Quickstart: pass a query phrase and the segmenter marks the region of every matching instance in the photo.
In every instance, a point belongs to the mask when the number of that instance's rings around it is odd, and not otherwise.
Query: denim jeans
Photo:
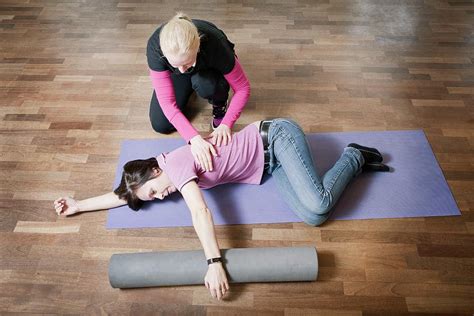
[[[274,119],[270,126],[268,135],[270,158],[270,162],[267,172],[275,178],[282,195],[301,219],[309,225],[317,226],[325,222],[330,215],[330,211],[351,179],[359,173],[364,162],[362,154],[356,149],[349,147],[345,148],[342,154],[333,167],[320,177],[315,169],[312,155],[304,133],[295,122],[285,119]]]

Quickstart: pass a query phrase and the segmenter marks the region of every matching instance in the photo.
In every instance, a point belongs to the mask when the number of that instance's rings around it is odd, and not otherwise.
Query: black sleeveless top
[[[220,72],[224,75],[229,73],[234,67],[235,62],[234,49],[234,44],[230,42],[225,34],[212,23],[202,20],[193,19],[192,22],[197,28],[200,35],[200,48],[197,56],[196,65],[193,72],[197,72],[201,70],[210,69],[214,69]],[[147,58],[149,69],[156,71],[162,71],[169,70],[176,73],[180,73],[177,68],[172,67],[161,50],[159,36],[163,25],[161,25],[152,35],[149,39],[147,46]]]

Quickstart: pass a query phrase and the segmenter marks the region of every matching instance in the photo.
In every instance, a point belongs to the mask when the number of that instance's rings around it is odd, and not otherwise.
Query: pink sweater
[[[153,87],[155,90],[158,101],[162,109],[164,114],[170,122],[177,130],[182,137],[188,142],[195,136],[199,134],[179,109],[177,105],[170,71],[162,71],[158,72],[150,69],[150,75]],[[234,95],[231,100],[224,118],[221,124],[224,124],[231,128],[239,117],[250,95],[250,84],[237,58],[235,58],[235,65],[231,72],[224,76],[234,91]]]

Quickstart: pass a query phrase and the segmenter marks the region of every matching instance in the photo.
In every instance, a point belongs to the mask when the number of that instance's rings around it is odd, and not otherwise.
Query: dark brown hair
[[[126,200],[128,205],[132,210],[137,211],[142,207],[143,201],[138,198],[136,194],[136,190],[147,182],[155,177],[153,169],[157,169],[160,170],[156,158],[153,157],[145,160],[137,160],[129,161],[124,165],[120,185],[113,192],[121,199]]]

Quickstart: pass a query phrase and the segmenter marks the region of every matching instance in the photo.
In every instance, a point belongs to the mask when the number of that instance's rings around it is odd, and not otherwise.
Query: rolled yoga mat
[[[194,251],[171,251],[161,252],[113,254],[109,264],[109,280],[112,288],[132,288],[185,285],[204,284],[204,278],[208,268],[205,256],[202,250]],[[312,247],[286,247],[282,248],[237,248],[220,250],[230,283],[265,282],[312,281],[317,279],[318,269],[318,261],[316,249]]]

